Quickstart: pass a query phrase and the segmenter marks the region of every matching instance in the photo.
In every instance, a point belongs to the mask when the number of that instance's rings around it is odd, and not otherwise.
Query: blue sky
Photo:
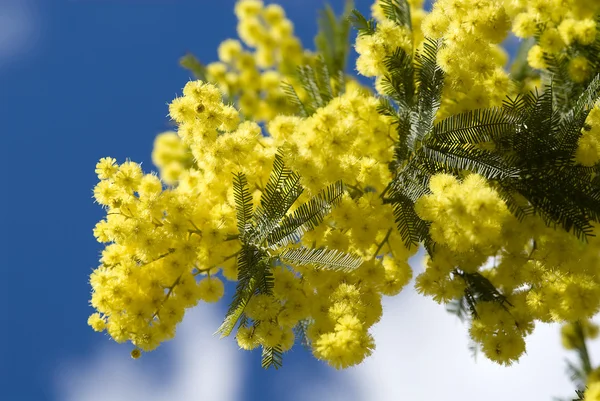
[[[466,329],[431,301],[415,295],[411,288],[395,299],[386,300],[384,321],[374,329],[379,351],[362,367],[335,373],[298,346],[284,359],[284,370],[263,372],[258,354],[238,351],[232,340],[219,340],[212,336],[225,307],[201,305],[186,318],[176,339],[135,362],[128,357],[130,346],[118,345],[87,327],[90,271],[96,267],[100,247],[92,237],[92,228],[104,213],[91,199],[91,190],[96,182],[94,166],[99,157],[110,156],[142,162],[146,170],[152,169],[150,156],[154,135],[168,128],[167,106],[190,77],[176,62],[188,50],[204,61],[214,60],[219,42],[235,35],[234,0],[0,0],[0,114],[3,127],[0,160],[4,180],[0,206],[4,213],[0,231],[1,306],[0,326],[0,400],[17,401],[66,400],[233,400],[376,400],[481,399],[492,401],[514,395],[514,399],[524,399],[528,388],[539,400],[570,393],[571,387],[563,372],[563,362],[556,327],[540,327],[532,337],[529,354],[520,365],[505,370],[482,360],[476,364],[467,351]],[[312,46],[317,9],[323,6],[323,0],[282,0],[305,46]],[[358,7],[366,11],[369,0],[358,0]],[[466,374],[476,379],[468,391]],[[330,0],[339,10],[342,0]]]

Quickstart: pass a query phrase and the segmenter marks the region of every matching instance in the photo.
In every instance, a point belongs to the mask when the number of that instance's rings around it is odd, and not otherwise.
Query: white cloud
[[[131,360],[126,346],[113,344],[102,347],[88,359],[69,364],[66,368],[62,368],[57,378],[58,398],[62,401],[130,401],[134,400],[155,401],[173,400],[182,401],[215,400],[226,401],[239,399],[242,377],[241,357],[242,353],[232,339],[220,340],[212,334],[221,321],[223,310],[212,305],[201,304],[186,314],[185,318],[178,330],[176,339],[162,346],[167,358],[156,357],[151,354],[144,355],[138,360]]]
[[[525,400],[551,400],[555,397],[567,397],[575,395],[574,388],[565,372],[565,357],[573,358],[575,354],[562,350],[558,325],[539,324],[534,333],[527,338],[527,354],[522,357],[519,363],[508,367],[503,367],[489,361],[480,353],[475,361],[470,354],[467,328],[454,316],[447,313],[444,308],[429,298],[417,294],[413,288],[409,287],[396,297],[385,299],[383,319],[372,330],[377,346],[375,353],[359,366],[343,372],[331,372],[332,381],[329,385],[319,386],[318,390],[328,397],[315,396],[313,389],[307,388],[296,400],[317,399],[343,399],[347,401],[375,400],[380,401],[419,400],[476,400],[497,401],[510,399]],[[592,342],[592,361],[600,362],[600,348],[596,342]],[[418,256],[411,261],[414,267],[418,264]]]
[[[223,310],[203,304],[186,315],[175,340],[165,345],[161,355],[147,354],[137,361],[130,360],[125,346],[105,345],[89,358],[62,369],[58,381],[60,391],[57,398],[62,401],[119,401],[142,400],[146,401],[247,400],[253,386],[263,386],[262,377],[268,380],[268,388],[273,387],[282,399],[293,401],[320,400],[334,401],[461,400],[503,401],[507,399],[551,401],[555,397],[574,396],[574,389],[565,372],[565,358],[575,356],[561,348],[558,326],[540,324],[527,340],[528,352],[519,363],[509,367],[503,367],[488,361],[480,354],[475,362],[468,351],[467,328],[441,306],[407,288],[399,296],[385,299],[383,320],[372,329],[377,345],[375,353],[360,366],[343,371],[336,371],[317,363],[301,363],[305,356],[284,363],[283,369],[270,376],[253,375],[261,369],[256,354],[251,358],[237,347],[233,339],[221,340],[211,334],[222,318]],[[592,362],[600,362],[600,348],[597,341],[591,343]],[[308,353],[297,344],[294,353]]]
[[[540,325],[527,340],[528,352],[518,363],[507,368],[488,361],[481,353],[475,361],[468,350],[467,328],[432,300],[418,295],[412,289],[403,296],[386,300],[384,319],[373,331],[378,345],[376,353],[360,367],[352,371],[352,379],[360,381],[366,392],[381,401],[402,399],[421,400],[439,399],[444,400],[476,400],[497,401],[509,399],[528,399],[551,400],[553,396],[573,395],[573,388],[564,372],[564,358],[567,354],[561,348],[557,326]]]
[[[39,33],[38,18],[33,3],[27,0],[0,0],[0,68],[5,66],[30,53],[39,38]]]

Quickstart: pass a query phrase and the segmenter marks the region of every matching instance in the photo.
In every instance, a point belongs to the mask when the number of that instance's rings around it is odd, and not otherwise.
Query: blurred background
[[[373,328],[378,349],[359,367],[337,372],[316,360],[299,344],[284,356],[283,370],[262,371],[259,352],[238,351],[234,339],[220,340],[213,334],[223,316],[227,300],[216,305],[201,304],[187,314],[175,339],[137,361],[129,357],[130,346],[117,344],[104,335],[93,332],[85,323],[90,312],[88,276],[97,263],[101,247],[92,236],[92,228],[105,212],[92,200],[92,189],[96,182],[94,167],[99,158],[109,156],[141,162],[147,173],[153,169],[150,158],[154,136],[168,128],[167,105],[191,77],[189,73],[178,66],[178,59],[189,50],[204,62],[215,61],[217,45],[224,39],[236,36],[232,0],[0,0],[0,114],[1,118],[0,163],[2,174],[0,240],[0,400],[4,401],[247,400],[382,400],[551,400],[553,396],[574,397],[574,388],[565,372],[565,359],[571,356],[562,349],[558,326],[539,325],[528,339],[528,352],[517,365],[505,368],[471,355],[466,326],[430,299],[417,295],[410,285],[397,297],[385,299],[383,320]],[[318,10],[326,3],[322,0],[281,0],[306,48],[312,48]],[[592,361],[600,361],[600,342],[591,342]],[[357,8],[368,14],[370,0],[357,0]],[[421,268],[421,253],[410,262],[417,273]],[[329,0],[337,12],[343,8],[343,0]]]

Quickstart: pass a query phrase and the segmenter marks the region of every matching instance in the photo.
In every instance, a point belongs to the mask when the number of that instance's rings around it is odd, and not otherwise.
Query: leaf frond
[[[399,25],[407,28],[412,30],[412,24],[411,19],[410,6],[406,0],[380,0],[379,3],[382,10],[385,16],[389,19],[395,22]]]
[[[286,166],[283,159],[283,154],[280,150],[276,155],[269,181],[265,186],[260,200],[260,204],[256,209],[254,215],[254,221],[257,233],[253,240],[259,244],[263,242],[279,224],[281,220],[302,193],[303,189],[300,184],[300,176]]]
[[[464,296],[462,298],[456,299],[451,300],[446,306],[446,311],[451,314],[457,316],[459,320],[463,323],[468,320],[470,316],[469,313],[469,307]]]
[[[349,17],[350,24],[358,31],[358,35],[371,35],[375,33],[375,27],[376,25],[374,20],[372,19],[367,20],[365,16],[357,10],[353,9]]]
[[[237,173],[234,177],[233,184],[234,199],[236,204],[237,218],[237,225],[240,236],[244,236],[249,228],[251,228],[251,221],[253,212],[252,197],[250,193],[247,180],[245,174],[241,173]]]
[[[302,247],[298,248],[287,249],[278,255],[278,258],[285,263],[300,266],[309,265],[313,265],[317,267],[346,272],[356,269],[362,264],[362,258],[358,256],[347,253],[337,250],[323,248],[319,249],[306,248]]]
[[[408,110],[413,107],[416,88],[415,85],[415,70],[413,64],[413,58],[401,48],[397,47],[395,51],[384,60],[386,72],[382,80],[382,86],[384,93],[398,103],[400,107]]]
[[[281,85],[282,90],[287,100],[298,112],[300,116],[304,118],[308,117],[312,113],[302,101],[299,97],[295,89],[290,83],[286,82],[282,82]]]
[[[414,246],[418,246],[420,242],[428,236],[429,225],[418,216],[414,208],[414,202],[405,195],[400,193],[393,198],[393,211],[398,230],[406,248],[410,249]]]
[[[247,303],[255,292],[257,284],[256,273],[256,269],[259,260],[259,256],[256,249],[245,244],[240,251],[238,258],[238,280],[235,293],[229,307],[224,320],[216,332],[221,334],[221,338],[229,336],[242,316]]]
[[[484,276],[478,272],[471,273],[455,270],[454,273],[465,281],[466,286],[464,296],[465,301],[469,307],[472,317],[478,320],[477,304],[481,302],[493,302],[497,303],[505,309],[509,306],[513,306],[501,292]]]
[[[408,141],[410,148],[414,148],[417,143],[421,141],[423,137],[431,131],[440,104],[444,78],[443,72],[437,64],[437,53],[441,46],[441,40],[426,39],[423,43],[423,48],[422,52],[418,53],[416,58],[417,64],[416,75],[419,89],[418,93],[417,112],[412,114],[413,119],[409,136]]]
[[[282,367],[283,361],[283,354],[280,346],[270,347],[263,346],[262,351],[261,361],[261,365],[264,369],[268,369],[272,367],[276,369],[276,370]]]
[[[324,61],[329,71],[334,74],[345,71],[347,57],[349,49],[350,21],[348,17],[350,16],[354,5],[352,0],[346,0],[346,2],[343,14],[338,19],[330,5],[326,5],[324,9],[320,11],[318,19],[319,32],[315,38],[315,44],[319,54],[324,58]]]
[[[299,340],[301,345],[307,349],[307,350],[312,352],[311,341],[308,335],[308,328],[311,322],[307,319],[303,319],[305,320],[300,320],[293,330],[294,330],[295,338]]]
[[[179,61],[180,66],[190,71],[194,75],[196,79],[201,80],[207,82],[206,68],[192,53],[188,53],[181,57]]]
[[[268,246],[273,249],[278,247],[285,246],[293,242],[298,242],[304,233],[317,227],[331,211],[333,207],[339,203],[345,192],[343,182],[337,181],[321,191],[307,202],[298,207],[291,215],[285,216],[279,225],[267,238]]]

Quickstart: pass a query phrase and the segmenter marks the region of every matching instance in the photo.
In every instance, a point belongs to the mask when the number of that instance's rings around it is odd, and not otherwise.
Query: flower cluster
[[[390,1],[377,0],[373,6],[373,30],[356,38],[357,72],[376,79],[373,93],[347,77],[332,99],[302,114],[280,87],[282,80],[292,84],[300,102],[327,95],[317,84],[304,89],[294,74],[295,66],[314,63],[316,58],[303,49],[282,7],[257,0],[239,0],[235,7],[240,40],[228,39],[219,46],[219,61],[206,66],[208,82],[189,81],[168,109],[177,129],[157,136],[151,156],[160,174],[144,174],[139,164],[103,157],[95,167],[99,180],[93,198],[106,209],[106,217],[95,226],[94,236],[105,245],[98,268],[91,274],[92,306],[97,310],[87,321],[96,331],[106,331],[116,342],[132,341],[135,357],[172,338],[186,310],[200,302],[217,302],[225,293],[222,278],[237,281],[241,238],[232,183],[233,174],[244,173],[255,209],[267,189],[275,155],[284,152],[286,165],[298,174],[304,191],[299,200],[307,200],[329,185],[342,180],[346,189],[335,208],[315,227],[284,247],[338,250],[356,255],[363,264],[351,271],[324,270],[308,263],[274,263],[268,267],[274,282],[270,293],[253,292],[243,307],[244,318],[235,335],[240,348],[290,350],[300,333],[316,357],[339,369],[354,366],[370,355],[376,344],[369,330],[382,316],[382,296],[396,296],[413,276],[407,261],[417,250],[406,243],[396,224],[406,218],[385,195],[399,170],[416,161],[420,138],[412,154],[397,145],[416,135],[407,126],[425,119],[428,110],[414,108],[405,113],[408,124],[393,118],[384,96],[390,57],[402,51],[411,57],[423,49],[425,37],[440,43],[435,59],[443,74],[440,107],[430,118],[440,120],[453,114],[502,104],[507,94],[517,93],[503,67],[508,58],[499,45],[511,28],[518,37],[537,39],[527,58],[531,67],[544,70],[552,56],[567,58],[568,74],[574,86],[588,81],[594,69],[588,47],[597,40],[595,16],[600,4],[589,6],[582,0],[556,1],[438,0],[427,16],[420,1],[407,1],[411,22],[404,25],[389,16]],[[550,225],[538,213],[516,218],[498,182],[464,169],[443,169],[439,159],[427,165],[437,173],[412,178],[426,183],[426,193],[419,192],[413,210],[435,245],[416,280],[416,289],[439,303],[466,305],[471,316],[469,333],[488,358],[504,365],[514,363],[526,350],[525,338],[538,322],[567,322],[562,334],[566,347],[579,347],[572,334],[573,322],[586,322],[600,310],[600,241],[597,236],[585,243],[566,231]],[[571,158],[579,170],[596,174],[600,156],[600,108],[596,105],[588,115]],[[487,121],[488,127],[492,137],[503,128],[494,120]],[[600,389],[590,381],[589,399],[597,399]],[[451,129],[468,131],[466,118]],[[397,91],[426,84],[397,84]],[[592,324],[585,326],[590,338],[598,331]],[[600,224],[595,223],[592,231],[600,237]],[[336,79],[326,76],[325,88]],[[434,107],[435,101],[417,105]]]
[[[310,60],[310,55],[304,50],[300,41],[294,34],[294,24],[287,18],[282,7],[276,4],[265,5],[259,0],[244,0],[236,4],[235,13],[239,21],[237,31],[242,42],[236,39],[228,39],[222,42],[218,49],[219,62],[214,62],[207,65],[208,78],[218,86],[229,99],[236,100],[243,114],[257,121],[271,119],[279,114],[291,114],[293,109],[286,100],[280,84],[283,80],[296,83],[294,75],[296,66],[302,65]],[[301,86],[296,85],[299,91]]]
[[[154,175],[143,175],[139,166],[129,161],[118,167],[113,159],[103,158],[96,169],[101,180],[95,190],[96,201],[107,208],[107,219],[96,225],[95,234],[99,241],[108,243],[101,260],[102,264],[92,275],[92,305],[99,311],[90,318],[90,323],[97,331],[106,328],[117,341],[130,340],[142,350],[150,350],[171,337],[186,308],[193,306],[200,300],[214,302],[223,295],[223,285],[217,276],[220,268],[226,278],[236,280],[236,241],[227,239],[236,235],[234,202],[230,187],[222,178],[239,171],[249,176],[257,200],[267,180],[273,157],[278,147],[294,149],[291,165],[299,171],[308,194],[316,192],[329,182],[344,179],[355,188],[325,224],[304,236],[302,241],[363,255],[365,262],[361,268],[350,273],[328,272],[300,266],[275,269],[275,293],[251,298],[245,313],[255,324],[239,329],[237,341],[243,349],[279,346],[285,351],[294,343],[293,328],[304,320],[316,356],[339,368],[356,364],[372,351],[374,342],[366,330],[381,317],[381,294],[394,295],[410,280],[411,272],[407,262],[409,255],[394,228],[391,208],[382,204],[378,195],[389,178],[385,165],[391,157],[388,128],[384,118],[377,113],[375,99],[358,88],[352,89],[309,118],[279,116],[269,124],[269,136],[254,122],[241,122],[234,107],[224,105],[217,86],[193,80],[184,87],[183,94],[169,105],[170,116],[178,125],[177,133],[164,133],[156,140],[153,158],[161,170],[161,179]],[[345,115],[345,120],[332,125],[336,115]],[[142,313],[130,308],[142,305],[147,309]],[[366,149],[372,156],[362,155]],[[366,138],[360,132],[370,132]],[[163,183],[172,185],[165,190]]]
[[[448,83],[445,87],[442,107],[439,114],[439,118],[468,110],[500,105],[505,96],[509,93],[509,76],[503,68],[509,58],[504,50],[497,44],[503,41],[510,26],[510,20],[502,3],[494,0],[469,1],[465,0],[442,0],[435,3],[431,13],[426,16],[422,26],[423,32],[426,37],[443,40],[443,47],[437,55],[437,62],[444,72]]]
[[[356,50],[359,55],[356,65],[357,71],[364,76],[370,77],[381,76],[386,72],[385,59],[392,55],[398,47],[408,53],[412,53],[413,44],[410,32],[406,27],[401,26],[386,18],[377,24],[374,34],[370,35],[363,35],[358,37],[355,46]]]
[[[182,320],[185,309],[194,306],[201,300],[214,303],[223,295],[224,285],[218,278],[210,276],[210,270],[199,268],[197,264],[198,258],[203,251],[204,236],[194,226],[193,220],[200,217],[197,212],[193,214],[194,200],[190,194],[180,190],[163,190],[163,184],[155,174],[143,174],[140,165],[129,161],[117,166],[115,158],[103,158],[97,165],[96,171],[100,181],[93,191],[96,201],[107,208],[107,217],[96,225],[94,234],[98,241],[107,244],[100,259],[101,265],[91,274],[90,281],[93,290],[91,304],[98,312],[91,316],[88,322],[96,331],[106,330],[115,341],[122,342],[129,340],[138,347],[146,351],[154,349],[161,342],[174,338],[176,324]],[[218,243],[210,251],[230,252],[232,243]],[[201,274],[206,276],[201,281],[196,278]]]
[[[574,82],[582,82],[589,78],[592,72],[590,61],[586,56],[585,47],[592,44],[596,40],[597,34],[596,23],[593,18],[600,7],[600,3],[593,1],[589,2],[580,0],[558,1],[551,2],[545,1],[521,1],[513,2],[511,11],[514,16],[513,32],[516,36],[523,38],[536,37],[536,44],[531,47],[528,56],[528,61],[531,67],[538,69],[547,68],[547,59],[564,56],[568,59],[568,71],[571,78]]]
[[[375,88],[378,92],[383,95],[382,79],[386,71],[385,63],[387,59],[399,49],[411,55],[417,50],[421,48],[424,37],[421,30],[421,23],[426,14],[423,8],[423,0],[413,0],[408,2],[410,13],[411,28],[400,25],[386,16],[380,1],[376,0],[371,7],[372,15],[378,22],[372,35],[359,35],[356,40],[355,49],[359,56],[356,61],[356,68],[358,73],[367,77],[376,77]]]
[[[590,320],[581,320],[564,324],[561,329],[561,334],[563,347],[567,350],[574,351],[578,357],[576,362],[568,362],[570,372],[572,373],[571,378],[579,388],[579,394],[583,393],[585,401],[594,401],[600,399],[600,366],[593,367],[588,348],[588,341],[598,338],[599,329],[598,325]],[[581,390],[585,388],[585,391]]]
[[[592,167],[600,162],[600,108],[598,106],[592,109],[586,120],[587,126],[583,131],[579,141],[575,156],[576,161],[580,164],[587,167]]]
[[[529,217],[520,222],[509,213],[503,201],[482,177],[471,173],[460,184],[454,176],[443,174],[432,177],[430,184],[432,194],[418,199],[417,211],[423,219],[431,222],[430,233],[439,246],[433,258],[426,256],[426,270],[417,277],[416,287],[419,292],[431,296],[440,304],[463,298],[466,289],[472,285],[469,276],[481,275],[502,292],[504,298],[498,302],[487,300],[477,304],[476,311],[478,318],[472,321],[470,334],[489,358],[503,364],[510,364],[518,359],[525,350],[524,337],[532,332],[535,320],[546,322],[574,321],[593,317],[600,309],[600,255],[594,246],[597,240],[586,246],[569,233],[547,228],[539,218]]]

